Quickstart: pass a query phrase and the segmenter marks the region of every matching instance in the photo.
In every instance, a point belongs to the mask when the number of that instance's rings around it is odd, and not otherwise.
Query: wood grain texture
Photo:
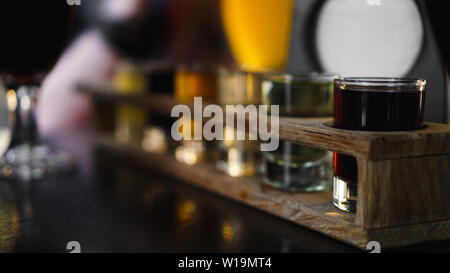
[[[450,239],[450,220],[445,220],[443,221],[437,221],[419,224],[405,225],[394,227],[371,229],[366,230],[366,235],[369,241],[376,241],[380,242],[382,249],[386,248],[406,246],[429,241],[436,241]]]
[[[364,249],[369,241],[375,240],[380,242],[383,248],[389,248],[434,240],[450,239],[450,220],[383,228],[375,228],[367,229],[357,224],[354,214],[344,212],[337,209],[332,205],[332,197],[330,192],[316,193],[289,193],[262,186],[260,178],[234,178],[223,174],[216,170],[214,164],[199,164],[191,166],[178,162],[170,155],[152,154],[142,151],[138,145],[116,143],[113,138],[105,135],[98,135],[96,139],[97,146],[111,152],[127,158],[148,168],[160,171],[166,174],[179,179],[187,183],[234,200],[271,214],[307,228],[314,230],[330,237]]]
[[[359,160],[357,223],[366,228],[375,228],[450,219],[450,155],[437,155],[432,156],[376,161],[369,161]]]
[[[340,152],[346,154],[352,155],[358,158],[376,160],[422,156],[427,155],[447,154],[450,153],[450,125],[424,122],[425,128],[420,130],[412,131],[384,132],[355,131],[351,130],[344,130],[332,128],[332,118],[280,118],[280,138],[282,139],[301,144],[310,145],[318,148]]]

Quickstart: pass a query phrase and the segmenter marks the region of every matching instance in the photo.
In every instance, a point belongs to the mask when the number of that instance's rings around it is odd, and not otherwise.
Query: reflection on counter
[[[238,248],[241,240],[242,233],[243,233],[242,229],[242,224],[240,219],[234,216],[229,215],[229,216],[224,219],[221,223],[221,232],[224,249],[229,249]]]
[[[0,200],[0,253],[10,252],[14,251],[17,239],[19,238],[21,233],[20,222],[20,217],[18,209],[14,199],[14,194],[9,186],[0,181]]]
[[[197,208],[197,204],[192,200],[185,200],[177,204],[176,209],[177,221],[181,224],[187,224],[191,222],[196,213]]]

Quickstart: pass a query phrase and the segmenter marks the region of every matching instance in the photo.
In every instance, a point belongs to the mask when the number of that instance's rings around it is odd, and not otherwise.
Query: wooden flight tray
[[[332,196],[331,192],[313,193],[291,193],[277,190],[262,186],[260,177],[252,177],[234,178],[217,171],[212,163],[188,165],[176,161],[172,155],[151,154],[144,151],[136,144],[118,143],[111,135],[98,133],[95,141],[98,146],[133,159],[152,168],[157,168],[188,183],[243,203],[331,237],[364,249],[369,241],[379,241],[382,248],[390,248],[423,242],[450,239],[450,126],[445,124],[425,123],[424,129],[413,131],[391,132],[373,132],[342,130],[332,128],[332,118],[280,118],[279,127],[280,139],[325,150],[329,150],[351,155],[357,158],[358,166],[358,198],[356,214],[341,211],[332,206]],[[94,88],[80,85],[80,91],[93,97],[95,105],[133,104],[161,114],[169,114],[171,107],[177,104],[170,96],[148,94],[134,95],[123,95],[111,92],[105,92],[104,88]]]

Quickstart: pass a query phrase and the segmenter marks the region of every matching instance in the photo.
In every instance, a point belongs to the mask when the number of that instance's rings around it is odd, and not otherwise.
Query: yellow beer
[[[242,69],[255,72],[259,71],[278,70],[285,68],[288,56],[294,0],[221,0],[221,5],[222,19],[223,23],[230,47],[234,56],[239,63]]]

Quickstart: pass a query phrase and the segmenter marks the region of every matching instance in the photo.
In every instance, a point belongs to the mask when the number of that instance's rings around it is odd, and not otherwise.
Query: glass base
[[[165,154],[168,149],[168,144],[166,140],[166,135],[164,129],[156,126],[152,126],[150,127],[145,129],[143,134],[143,138],[141,144],[142,149],[147,152],[151,153],[160,154]]]
[[[44,176],[73,170],[75,166],[75,161],[68,153],[60,151],[53,151],[48,146],[40,144],[36,145],[24,144],[20,144],[9,148],[0,159],[0,178],[12,179],[16,179],[24,181],[37,180],[43,178]]]
[[[355,183],[348,182],[337,176],[333,176],[333,204],[338,208],[344,211],[351,212],[356,212],[357,196],[357,184]]]
[[[218,151],[219,153],[219,158],[216,163],[217,169],[224,172],[228,175],[234,177],[252,176],[256,175],[260,173],[262,168],[261,156],[258,156],[254,150],[246,150],[238,147],[234,147],[226,148],[219,147]]]
[[[205,146],[203,142],[201,141],[193,140],[191,141],[183,141],[183,143],[175,149],[175,157],[177,161],[190,165],[193,165],[203,161],[204,159]]]
[[[321,156],[313,158],[310,160],[291,160],[277,161],[272,153],[266,153],[264,157],[265,165],[265,175],[262,183],[278,189],[296,192],[314,192],[330,190],[331,184],[331,154],[324,151],[318,151],[322,153]]]

